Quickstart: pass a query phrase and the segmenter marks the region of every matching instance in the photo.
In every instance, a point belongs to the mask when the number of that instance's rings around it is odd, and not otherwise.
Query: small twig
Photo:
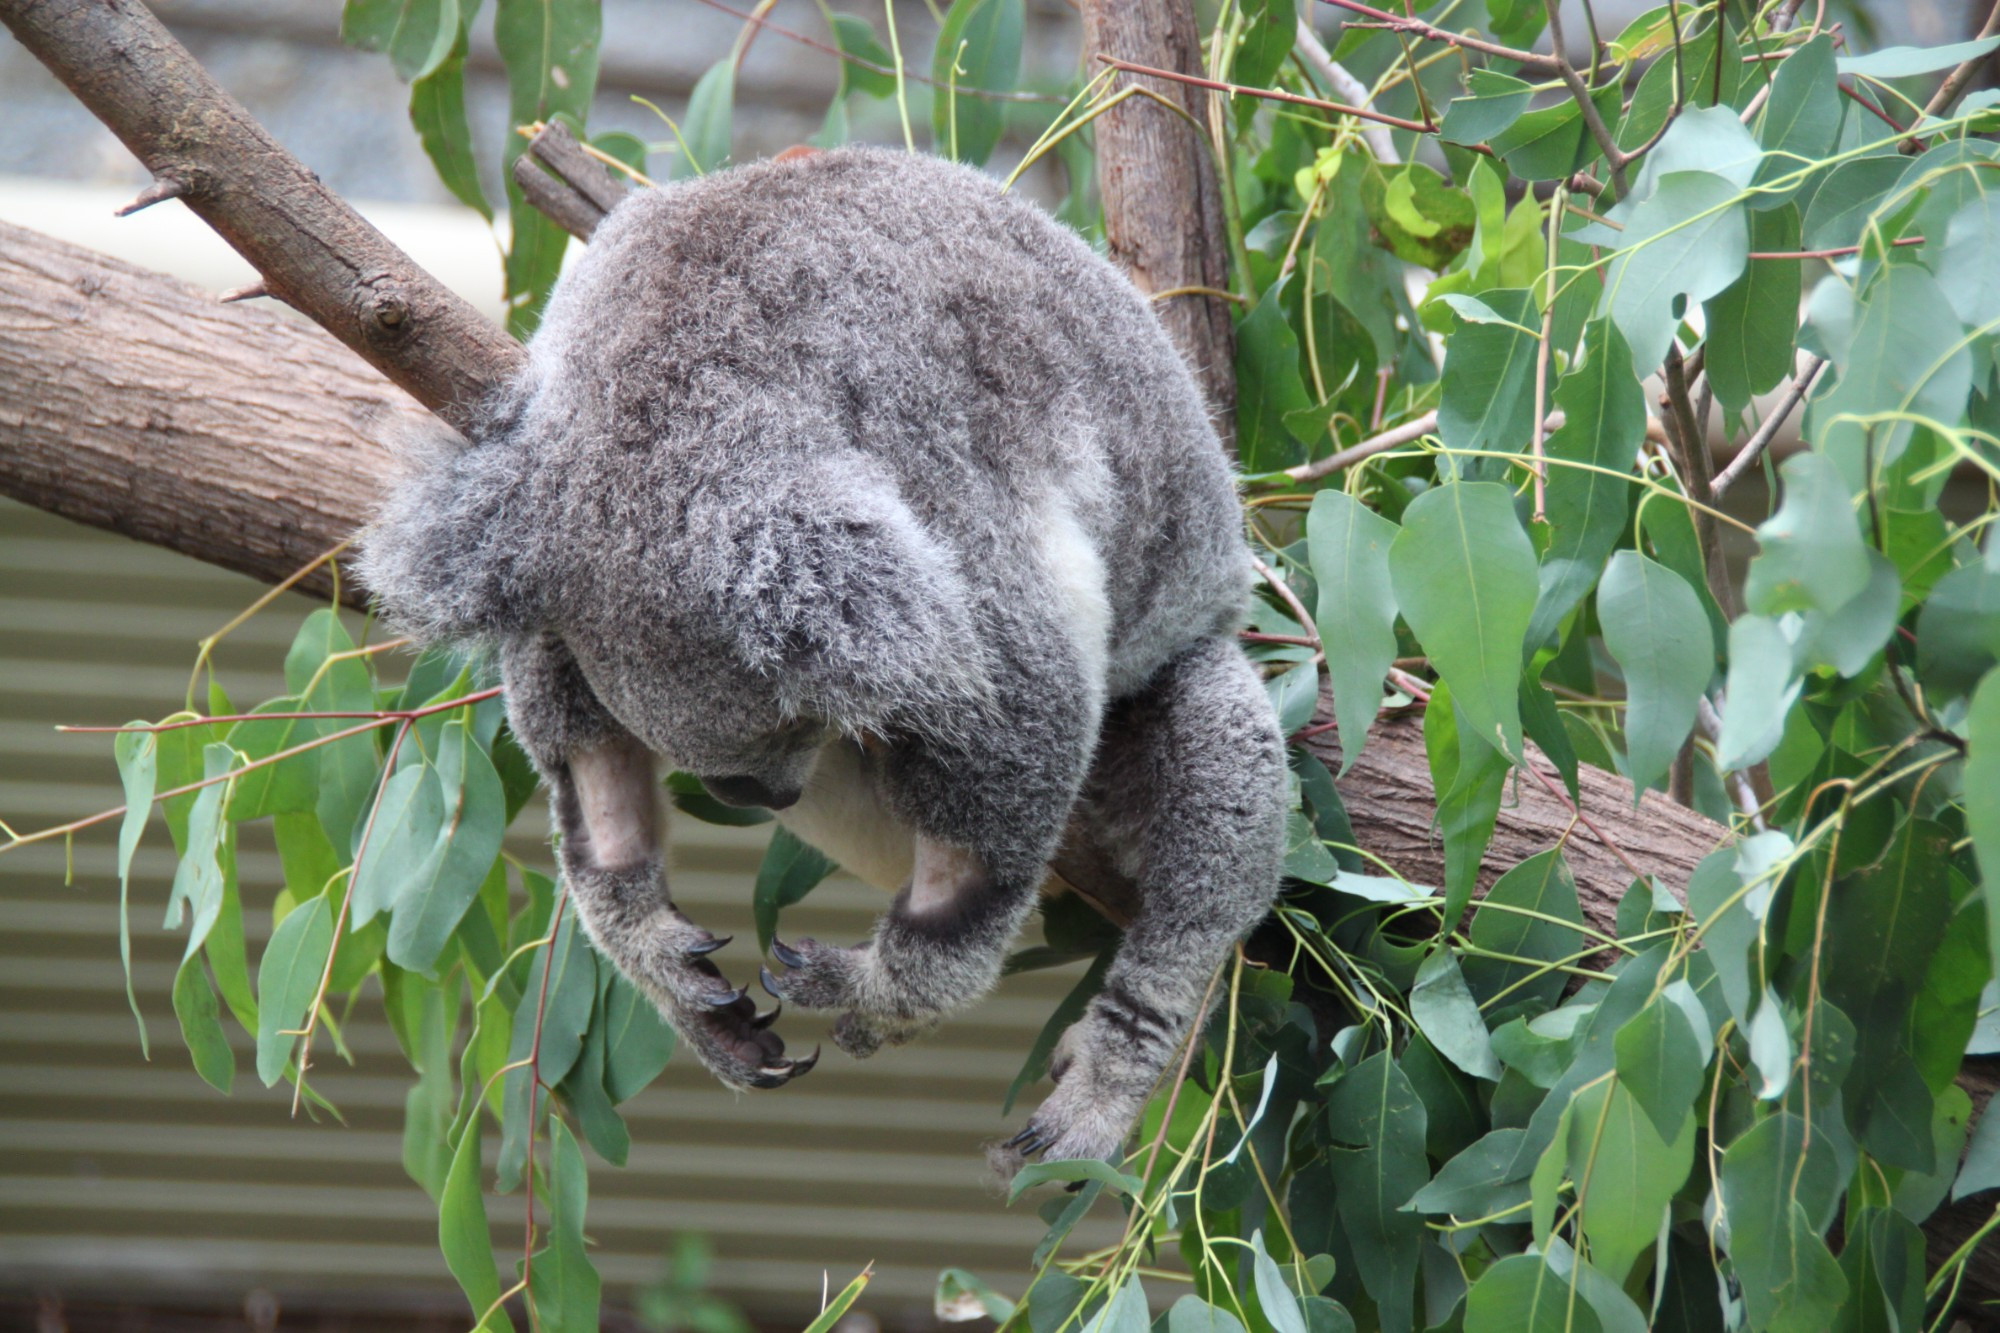
[[[1307,14],[1300,13],[1297,20],[1296,48],[1306,65],[1327,83],[1329,89],[1358,107],[1372,100],[1371,90],[1345,68],[1333,59],[1318,37]],[[1391,166],[1400,163],[1401,159],[1386,128],[1370,122],[1361,129],[1361,136],[1378,163]]]
[[[1837,84],[1840,92],[1866,109],[1901,134],[1908,134],[1908,129],[1874,102],[1864,97],[1849,84],[1843,81]]]
[[[188,187],[183,181],[175,177],[161,176],[145,188],[129,203],[115,210],[114,216],[125,217],[164,201],[181,197],[187,193]]]
[[[1715,476],[1711,484],[1712,494],[1718,501],[1738,479],[1753,466],[1773,441],[1785,421],[1809,392],[1813,383],[1826,364],[1823,358],[1814,357],[1802,374],[1798,375],[1785,395],[1773,408],[1770,414],[1725,468]]]
[[[1429,40],[1438,41],[1513,62],[1542,73],[1557,73],[1555,60],[1539,54],[1507,47],[1478,38],[1445,30],[1419,19],[1378,9],[1355,0],[1321,0],[1342,9],[1363,15],[1373,22],[1365,23],[1348,22],[1346,26],[1360,28],[1379,28],[1413,35]]]
[[[260,277],[250,283],[224,291],[217,298],[219,303],[226,304],[274,296],[266,280]]]
[[[1763,252],[1753,251],[1748,253],[1747,258],[1751,260],[1802,260],[1838,258],[1860,253],[1865,247],[1858,245],[1812,250]],[[1893,247],[1902,247],[1922,245],[1926,243],[1926,237],[1920,235],[1897,238],[1888,243]]]
[[[1558,225],[1563,209],[1563,190],[1559,184],[1548,215],[1546,294],[1538,347],[1534,407],[1534,423],[1531,444],[1534,501],[1532,519],[1536,522],[1546,522],[1547,465],[1545,451],[1546,423],[1555,310],[1557,298],[1555,276],[1558,260]]]
[[[1992,54],[1988,53],[1962,62],[1947,77],[1924,107],[1922,119],[1938,118],[1953,105],[1980,68],[1992,59]],[[2000,32],[2000,2],[1996,2],[1974,40],[1981,40]]]
[[[1628,185],[1625,173],[1628,156],[1621,151],[1611,130],[1602,117],[1592,98],[1592,91],[1570,63],[1566,54],[1559,0],[1545,0],[1555,68],[1579,109],[1586,126],[1605,158],[1614,188],[1620,197],[1627,193]]]
[[[1292,612],[1309,637],[1308,644],[1317,651],[1323,651],[1324,646],[1314,620],[1295,593],[1281,576],[1259,557],[1252,556],[1253,567],[1274,589]]]
[[[1415,441],[1437,429],[1437,412],[1431,411],[1325,458],[1286,469],[1284,475],[1297,482],[1314,481],[1374,455]]]
[[[1531,759],[1523,766],[1549,794],[1563,804],[1585,828],[1589,830],[1632,874],[1635,879],[1647,879],[1646,874],[1626,852],[1568,797],[1567,793],[1542,771],[1539,765]]]
[[[1310,107],[1421,133],[1434,133],[1435,126],[1362,108],[1273,89],[1257,88],[1134,63],[1100,53],[1096,58],[1102,63],[1117,70],[1227,93]]]
[[[1670,345],[1663,367],[1666,392],[1660,402],[1667,409],[1668,439],[1675,447],[1677,467],[1685,494],[1695,503],[1691,510],[1701,548],[1709,590],[1718,608],[1729,616],[1733,599],[1722,554],[1719,530],[1709,512],[1713,507],[1713,466],[1703,422],[1698,421],[1689,395],[1687,368],[1677,345]]]

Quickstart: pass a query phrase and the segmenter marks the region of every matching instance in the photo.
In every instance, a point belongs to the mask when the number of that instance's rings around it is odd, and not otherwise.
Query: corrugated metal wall
[[[454,1289],[437,1251],[431,1203],[400,1169],[402,1106],[411,1075],[370,996],[347,1027],[352,1069],[321,1047],[319,1085],[347,1114],[347,1126],[289,1119],[287,1089],[259,1087],[241,1041],[236,1093],[225,1099],[195,1077],[167,1001],[181,940],[159,928],[173,862],[163,825],[153,822],[134,866],[134,979],[154,1040],[147,1064],[121,990],[113,823],[77,836],[71,884],[59,842],[0,856],[0,1290],[58,1292],[71,1299],[172,1297],[225,1306],[262,1287],[293,1303],[451,1308]],[[961,1264],[1018,1293],[1040,1225],[1025,1204],[1010,1212],[986,1183],[977,1146],[1003,1128],[1001,1094],[1072,972],[1025,976],[926,1042],[858,1064],[832,1049],[813,1075],[781,1091],[737,1098],[678,1057],[655,1087],[627,1106],[634,1147],[626,1170],[594,1163],[589,1225],[610,1299],[655,1276],[675,1231],[706,1232],[717,1254],[713,1287],[780,1324],[816,1309],[824,1268],[836,1288],[871,1260],[878,1275],[863,1305],[886,1325],[924,1324],[937,1268]],[[184,697],[194,644],[258,594],[249,580],[0,501],[0,818],[26,832],[119,804],[108,738],[56,734],[57,722],[112,724],[173,711]],[[703,922],[740,938],[719,960],[741,981],[754,965],[748,898],[762,830],[717,830],[682,818],[675,823],[676,899]],[[281,693],[281,654],[309,604],[294,597],[238,630],[219,655],[223,681],[241,707]],[[859,939],[883,899],[858,883],[835,881],[786,916],[788,929],[834,939]],[[254,959],[279,877],[275,854],[246,837],[240,871]],[[531,807],[514,830],[515,849],[545,864],[540,811]],[[519,1238],[520,1197],[490,1201],[497,1235]],[[786,1016],[787,1039],[808,1049],[825,1026],[806,1015]]]

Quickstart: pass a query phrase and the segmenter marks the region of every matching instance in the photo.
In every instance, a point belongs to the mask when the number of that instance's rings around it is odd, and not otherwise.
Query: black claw
[[[760,966],[759,973],[759,982],[763,989],[771,996],[782,1001],[783,997],[778,987],[777,980],[769,970],[767,966]]]
[[[783,1004],[781,999],[769,1013],[755,1016],[750,1020],[750,1027],[754,1030],[762,1031],[769,1028],[783,1012]]]
[[[797,1078],[811,1071],[818,1063],[821,1053],[821,1046],[816,1044],[813,1052],[803,1059],[792,1062],[790,1073],[790,1078]]]
[[[701,957],[714,953],[732,942],[734,936],[724,936],[711,938],[688,947],[685,952],[692,957]]]
[[[706,997],[706,1002],[710,1005],[717,1008],[725,1008],[733,1005],[748,995],[748,985],[740,989]]]
[[[772,955],[789,968],[797,968],[803,966],[806,961],[805,956],[788,946],[783,941],[773,937],[771,948]]]
[[[1043,1134],[1035,1126],[1030,1125],[1008,1141],[1004,1146],[1017,1149],[1024,1155],[1031,1155],[1043,1147]]]

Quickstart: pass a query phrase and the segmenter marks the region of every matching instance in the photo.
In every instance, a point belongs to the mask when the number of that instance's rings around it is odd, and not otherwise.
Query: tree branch
[[[259,271],[272,294],[297,308],[453,425],[469,424],[483,396],[517,366],[523,353],[515,341],[415,264],[297,161],[200,67],[139,0],[0,0],[0,22],[59,78],[155,175],[157,190],[172,190]]]

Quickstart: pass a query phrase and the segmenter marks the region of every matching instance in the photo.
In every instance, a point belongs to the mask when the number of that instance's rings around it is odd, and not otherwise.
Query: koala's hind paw
[[[1016,1136],[988,1147],[988,1162],[1003,1187],[1036,1155],[1048,1161],[1085,1160],[1119,1161],[1123,1145],[1140,1106],[1124,1106],[1123,1099],[1092,1095],[1098,1090],[1085,1088],[1082,1081],[1071,1079],[1061,1084]]]

